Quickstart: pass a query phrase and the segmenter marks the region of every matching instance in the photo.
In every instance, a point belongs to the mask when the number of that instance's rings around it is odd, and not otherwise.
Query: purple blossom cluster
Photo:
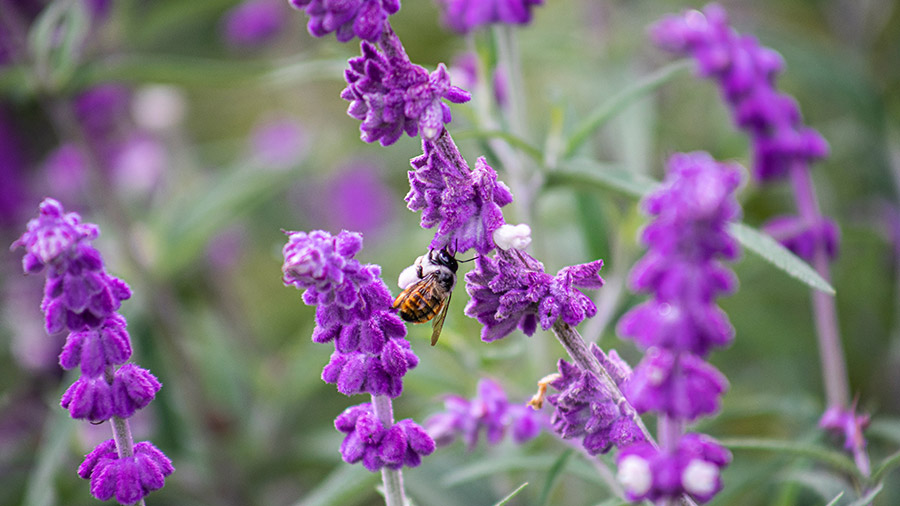
[[[425,425],[427,431],[439,446],[449,445],[459,438],[463,440],[470,451],[478,444],[479,435],[483,432],[488,443],[493,445],[499,443],[507,432],[511,433],[513,440],[517,443],[523,443],[537,436],[546,422],[540,412],[531,409],[525,404],[510,404],[506,394],[497,382],[486,378],[478,381],[476,397],[469,399],[455,395],[446,396],[444,402],[445,411],[433,415],[426,420]]]
[[[222,28],[223,36],[227,42],[235,46],[249,47],[262,45],[276,37],[284,28],[286,19],[284,15],[286,8],[282,0],[246,0],[229,10],[225,15],[222,22]]]
[[[551,422],[552,429],[564,439],[581,438],[583,447],[592,455],[606,453],[614,447],[623,447],[646,439],[634,420],[635,414],[633,408],[623,399],[616,400],[609,386],[594,374],[560,358],[558,365],[559,374],[548,384],[560,393],[547,395],[547,401],[555,407]],[[598,347],[592,343],[590,350],[619,388],[631,374],[630,368],[613,349],[608,356]]]
[[[375,265],[364,265],[352,257],[363,248],[361,234],[345,231],[335,236],[325,231],[289,232],[289,239],[284,248],[283,282],[304,290],[303,299],[306,304],[316,306],[316,325],[312,338],[314,342],[323,343],[334,342],[335,350],[322,373],[322,380],[337,385],[338,391],[346,395],[365,393],[398,397],[402,390],[402,377],[419,363],[406,338],[406,327],[392,308],[392,298],[380,275],[380,268]]]
[[[335,428],[346,435],[340,449],[343,459],[348,463],[362,462],[365,468],[372,472],[376,472],[382,468],[399,469],[404,466],[415,467],[421,463],[421,457],[429,455],[435,451],[435,442],[424,429],[410,419],[401,420],[387,429],[375,415],[370,402],[348,408],[335,419]]]
[[[543,5],[543,0],[437,0],[443,10],[443,21],[446,26],[459,33],[466,34],[480,27],[498,23],[523,25],[531,22],[532,16],[531,10],[534,6]]]
[[[48,198],[41,203],[39,216],[28,223],[26,232],[12,244],[13,248],[24,247],[23,270],[30,274],[46,271],[47,277],[42,305],[47,333],[69,331],[59,362],[64,369],[80,368],[81,376],[62,396],[61,404],[73,418],[87,420],[95,423],[113,419],[125,420],[153,400],[161,385],[149,371],[126,361],[131,357],[132,349],[124,318],[118,312],[121,302],[132,296],[129,286],[106,272],[100,254],[90,243],[100,234],[97,225],[82,222],[78,213],[66,213],[59,202]],[[121,504],[133,504],[152,491],[164,486],[164,478],[174,470],[169,459],[148,442],[137,444],[132,452],[130,436],[127,441],[109,441],[99,446],[87,457],[78,474],[91,482],[91,493],[101,501],[115,497]]]
[[[314,36],[321,37],[334,32],[339,42],[346,42],[356,37],[368,41],[375,42],[382,36],[388,16],[400,10],[400,0],[289,0],[291,5],[300,10],[304,10],[310,19],[307,26],[309,33]]]
[[[450,84],[450,77],[444,64],[439,64],[437,69],[430,74],[422,67],[411,63],[404,54],[388,55],[381,53],[374,44],[364,41],[361,45],[362,56],[348,60],[349,67],[345,72],[345,79],[348,84],[340,96],[351,103],[347,111],[350,116],[361,121],[361,138],[366,142],[379,141],[384,147],[397,141],[405,131],[411,138],[421,133],[423,140],[434,140],[443,131],[444,125],[452,120],[450,108],[442,99],[455,103],[468,102],[471,97],[469,93]]]
[[[729,26],[727,14],[721,6],[711,3],[702,12],[693,10],[680,15],[667,16],[652,27],[651,34],[656,43],[667,50],[692,56],[697,62],[699,74],[717,81],[739,127],[751,134],[755,154],[754,173],[759,180],[767,181],[785,177],[794,163],[806,164],[828,155],[828,144],[817,131],[803,125],[799,108],[793,98],[778,91],[775,85],[776,76],[784,69],[784,60],[775,50],[761,46],[754,36],[739,34]]]
[[[369,264],[363,265],[353,257],[362,249],[362,235],[344,230],[336,236],[324,231],[312,232],[287,232],[289,239],[283,250],[283,283],[305,290],[302,297],[306,304],[316,306],[316,325],[312,338],[314,342],[323,343],[334,342],[335,350],[322,373],[322,380],[337,385],[338,391],[346,395],[366,393],[379,397],[395,398],[402,393],[402,377],[419,362],[406,338],[406,328],[392,307],[392,298],[380,275],[380,267]],[[410,420],[404,420],[389,427],[376,416],[370,403],[349,408],[335,420],[335,427],[347,435],[341,447],[342,457],[349,463],[361,462],[373,472],[385,466],[391,469],[419,465],[421,455],[431,454],[435,444],[423,429]]]
[[[643,230],[642,239],[649,251],[632,269],[630,283],[635,291],[653,294],[653,298],[629,311],[619,322],[618,332],[648,351],[624,386],[624,394],[638,412],[656,411],[661,415],[660,427],[676,426],[716,412],[719,407],[719,397],[727,388],[726,378],[703,359],[711,349],[729,344],[734,332],[725,314],[715,304],[716,296],[733,291],[737,281],[719,259],[734,260],[740,250],[727,229],[730,222],[739,217],[740,211],[733,194],[740,182],[739,167],[717,162],[705,152],[673,155],[669,160],[667,177],[662,186],[643,201],[643,209],[653,217],[653,222]],[[698,450],[694,436],[671,437],[667,435],[660,450],[646,444],[619,453],[618,462],[628,498],[634,500],[672,498],[687,492],[703,503],[720,489],[719,470],[731,460],[726,450],[703,437],[702,451]],[[635,478],[638,469],[648,472],[643,478]],[[697,477],[692,474],[696,469],[701,469]]]
[[[441,249],[450,245],[457,254],[473,248],[483,256],[494,249],[493,233],[505,223],[500,208],[512,202],[512,195],[508,187],[498,179],[496,172],[488,165],[483,157],[477,159],[474,170],[469,170],[468,165],[457,152],[453,158],[448,158],[447,151],[439,149],[438,144],[425,140],[423,144],[424,154],[411,160],[412,170],[408,172],[410,190],[405,199],[411,211],[422,211],[420,223],[423,228],[437,228],[430,249]]]
[[[599,274],[603,264],[602,260],[562,268],[555,276],[545,273],[543,264],[523,251],[514,248],[506,249],[498,248],[493,258],[486,256],[477,257],[475,269],[466,275],[466,289],[471,298],[465,309],[466,314],[483,324],[482,340],[489,342],[503,338],[518,328],[531,337],[539,324],[546,331],[559,319],[572,326],[596,314],[596,307],[592,300],[578,289],[598,289],[604,284]]]

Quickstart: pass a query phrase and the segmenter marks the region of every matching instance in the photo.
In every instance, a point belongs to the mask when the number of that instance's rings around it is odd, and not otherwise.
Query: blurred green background
[[[358,44],[309,37],[304,14],[282,5],[284,26],[270,41],[250,46],[228,42],[224,28],[233,0],[119,0],[103,21],[84,28],[84,46],[43,59],[39,48],[0,69],[0,101],[23,161],[2,185],[20,184],[21,205],[0,232],[7,245],[18,236],[44,196],[53,196],[101,227],[100,248],[110,273],[130,283],[135,295],[122,306],[135,347],[134,361],[151,370],[164,384],[155,401],[132,421],[136,439],[150,439],[172,459],[177,471],[146,502],[152,505],[379,505],[378,476],[341,462],[333,418],[346,407],[366,400],[346,397],[318,379],[332,349],[311,342],[314,309],[303,304],[299,292],[280,283],[282,230],[358,228],[366,235],[360,261],[381,264],[387,285],[426,248],[432,236],[405,207],[408,161],[422,152],[418,140],[405,137],[389,148],[364,144],[340,94],[345,61],[358,54]],[[842,227],[842,243],[833,278],[853,395],[873,418],[869,451],[876,464],[900,446],[900,346],[897,293],[900,270],[900,8],[892,0],[724,1],[734,26],[782,53],[788,65],[778,84],[798,100],[806,122],[829,139],[833,155],[813,169],[822,209]],[[720,414],[696,427],[719,438],[756,437],[835,446],[815,428],[824,401],[808,288],[752,255],[734,265],[742,287],[721,303],[738,332],[734,344],[710,358],[732,383]],[[40,276],[21,277],[18,250],[2,259],[3,316],[0,340],[0,505],[96,505],[75,471],[82,457],[110,429],[68,419],[57,398],[72,380],[55,364],[61,338],[46,336],[41,327]],[[517,31],[525,79],[515,84],[527,97],[526,140],[540,149],[566,135],[596,107],[673,59],[648,43],[646,27],[661,16],[703,3],[670,1],[547,0],[530,26]],[[404,477],[415,505],[492,505],[524,481],[531,484],[509,504],[601,505],[611,496],[592,464],[547,433],[521,447],[508,442],[467,452],[460,443],[440,449]],[[608,285],[594,294],[602,314],[581,326],[582,334],[636,364],[641,353],[614,334],[615,320],[640,299],[622,287],[623,278],[642,251],[635,238],[644,221],[633,200],[611,191],[556,186],[542,190],[532,209],[533,251],[551,273],[565,265],[603,258]],[[466,293],[458,286],[439,346],[429,347],[430,326],[411,327],[408,334],[421,363],[405,377],[404,395],[394,402],[395,417],[422,420],[441,409],[445,392],[472,397],[479,377],[492,377],[505,387],[512,402],[526,401],[564,353],[552,335],[539,331],[530,339],[517,332],[498,343],[481,343],[478,323],[463,315]],[[714,85],[681,72],[659,90],[625,108],[590,140],[581,154],[615,167],[660,178],[668,153],[703,150],[749,165],[747,136],[735,129]],[[83,184],[67,186],[48,166],[51,152],[68,140],[65,104],[88,88],[107,82],[121,83],[136,97],[161,88],[183,111],[183,118],[151,133],[166,163],[145,185],[133,185],[139,174],[117,176],[89,171]],[[735,450],[722,493],[712,504],[823,504],[845,489],[841,504],[850,504],[854,493],[839,474],[808,458],[763,451]],[[430,69],[468,50],[466,40],[440,27],[438,7],[428,0],[407,0],[391,21],[413,61]],[[787,185],[760,186],[749,180],[740,193],[747,225],[794,210]],[[450,129],[470,163],[487,151],[474,108],[456,104]],[[270,145],[253,137],[274,120],[290,126]],[[896,470],[875,504],[900,504]],[[0,15],[11,21],[12,3],[0,1]],[[474,37],[483,46],[491,41],[487,31]],[[507,222],[522,219],[509,208]],[[489,160],[504,179],[504,166]]]

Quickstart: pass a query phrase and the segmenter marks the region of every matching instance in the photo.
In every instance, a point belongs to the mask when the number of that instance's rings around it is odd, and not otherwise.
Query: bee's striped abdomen
[[[393,303],[393,307],[399,309],[399,316],[404,320],[413,323],[423,323],[429,321],[435,317],[438,313],[444,304],[445,298],[438,295],[430,284],[421,282],[412,285],[399,294]]]

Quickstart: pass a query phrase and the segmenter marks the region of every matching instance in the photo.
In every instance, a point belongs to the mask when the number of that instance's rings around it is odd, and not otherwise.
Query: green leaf
[[[774,266],[815,289],[831,295],[835,294],[835,289],[809,265],[784,247],[770,236],[740,223],[732,223],[729,231],[746,249],[756,254]]]
[[[517,488],[499,502],[494,505],[496,506],[502,506],[506,504],[529,484],[528,482],[524,482]]]
[[[529,143],[528,141],[509,132],[501,130],[463,130],[453,134],[456,139],[474,138],[482,140],[486,140],[492,138],[499,138],[505,141],[510,145],[520,150],[534,160],[540,165],[543,161],[543,152],[538,148]]]
[[[380,473],[373,473],[358,465],[340,465],[321,482],[303,499],[297,502],[293,506],[319,506],[350,505],[359,503],[366,498],[366,492],[370,490],[380,482],[381,477]]]
[[[275,87],[292,87],[314,81],[321,81],[332,80],[343,81],[342,77],[347,64],[346,59],[337,59],[304,60],[306,59],[277,62],[269,72],[262,76],[263,84]]]
[[[843,497],[844,493],[843,491],[842,491],[828,503],[827,502],[826,506],[836,506],[839,500]]]
[[[586,159],[579,159],[564,164],[560,169],[551,172],[547,175],[546,186],[568,185],[577,188],[591,187],[603,190],[616,192],[634,198],[642,198],[658,187],[660,183],[651,178]],[[733,223],[728,231],[748,250],[789,275],[815,289],[831,295],[835,294],[834,288],[811,267],[768,235],[740,223]]]
[[[248,81],[257,79],[271,69],[270,64],[253,61],[230,61],[165,54],[118,54],[113,58],[95,61],[83,67],[75,78],[79,87],[85,87],[102,82],[113,81],[139,83],[149,82],[190,86],[230,87],[245,86]]]
[[[871,504],[875,497],[879,495],[883,489],[883,484],[879,483],[876,487],[868,491],[865,495],[861,497],[857,500],[849,504],[848,506],[867,506]]]
[[[538,504],[542,506],[548,504],[548,502],[551,492],[558,482],[568,462],[574,453],[574,450],[570,448],[562,452],[557,460],[553,464],[548,472],[541,494]]]
[[[554,463],[558,461],[558,455],[546,455],[527,456],[515,455],[503,456],[495,458],[488,458],[476,460],[471,464],[462,467],[444,477],[443,484],[448,487],[506,472],[527,470],[546,471],[552,467]],[[577,476],[592,483],[605,484],[593,470],[578,466],[573,466],[569,471],[570,475]]]
[[[898,451],[884,459],[875,469],[872,476],[872,481],[879,481],[884,475],[900,465],[900,451]]]
[[[77,67],[85,39],[89,33],[90,20],[84,3],[79,1],[56,0],[44,9],[29,31],[28,36],[28,48],[34,60],[34,68],[39,83],[49,91],[54,92],[65,86]]]
[[[617,114],[631,104],[647,95],[663,84],[671,80],[681,72],[687,70],[691,64],[691,60],[680,60],[661,68],[638,81],[632,86],[620,92],[602,104],[577,126],[566,147],[564,154],[566,158],[571,157],[593,133],[604,125]]]
[[[807,443],[779,440],[748,438],[731,438],[718,441],[723,445],[732,450],[745,450],[768,451],[780,454],[811,458],[851,475],[861,478],[854,462],[843,453]]]

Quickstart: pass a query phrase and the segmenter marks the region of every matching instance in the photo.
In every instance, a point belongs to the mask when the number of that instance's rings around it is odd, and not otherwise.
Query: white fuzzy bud
[[[617,479],[627,491],[636,496],[641,496],[645,494],[649,491],[652,484],[652,476],[649,464],[646,460],[636,455],[628,455],[618,465]]]
[[[526,224],[512,225],[504,224],[493,232],[493,240],[497,247],[504,250],[508,250],[512,248],[519,250],[524,250],[531,242],[531,228]]]
[[[150,85],[139,89],[134,96],[131,106],[132,115],[136,124],[145,129],[158,132],[174,128],[182,122],[185,116],[187,106],[184,94],[179,88],[167,85]]]
[[[719,474],[719,470],[717,466],[711,463],[698,459],[692,459],[685,468],[681,476],[682,485],[687,492],[700,496],[706,496],[714,492],[716,487]]]

